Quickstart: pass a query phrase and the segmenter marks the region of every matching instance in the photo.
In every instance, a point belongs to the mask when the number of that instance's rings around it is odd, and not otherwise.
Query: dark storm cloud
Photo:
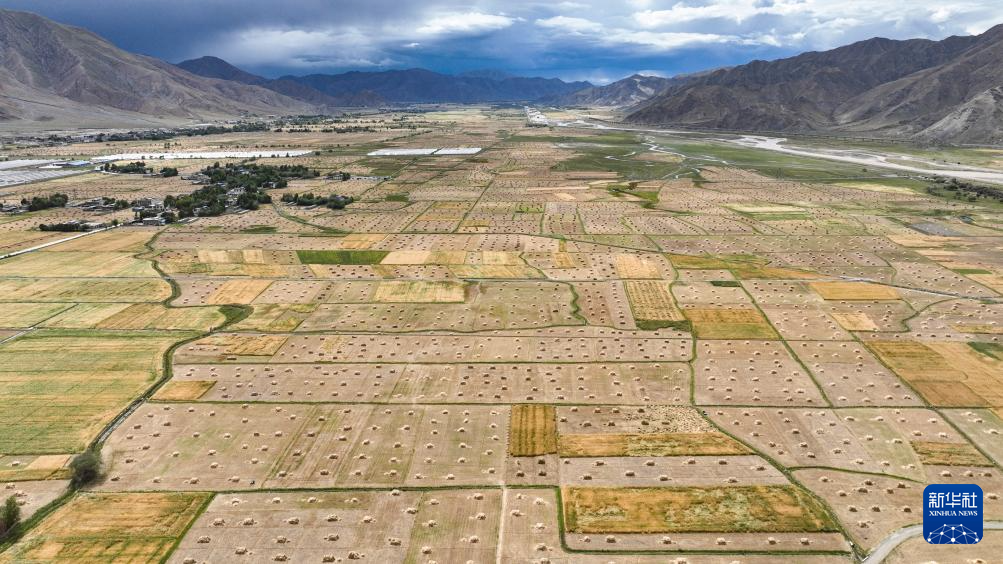
[[[952,34],[978,33],[1003,19],[1003,5],[965,0],[630,0],[618,3],[595,0],[552,2],[491,1],[321,0],[32,0],[0,0],[0,7],[33,11],[61,22],[87,28],[124,48],[174,62],[211,53],[250,70],[271,76],[356,69],[371,70],[420,66],[446,72],[495,67],[525,74],[606,81],[639,71],[671,74],[745,62],[754,58],[775,58],[810,49],[824,49],[873,36],[939,38]]]

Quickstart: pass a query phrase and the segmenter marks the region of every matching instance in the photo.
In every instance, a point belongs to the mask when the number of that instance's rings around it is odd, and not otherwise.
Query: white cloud
[[[579,34],[590,33],[598,33],[603,30],[603,26],[596,22],[582,18],[563,16],[556,16],[551,18],[535,20],[536,25],[547,28],[556,29],[567,32]]]
[[[703,44],[735,42],[738,38],[715,34],[676,32],[657,32],[625,30],[621,29],[613,31],[600,39],[604,44],[613,45],[635,45],[659,51],[669,51]]]
[[[234,64],[252,66],[263,66],[280,65],[303,68],[332,66],[371,67],[393,63],[390,59],[383,56],[377,46],[372,44],[365,34],[350,28],[317,30],[279,29],[248,29],[223,36],[204,51],[213,53]]]
[[[466,13],[451,13],[434,16],[426,20],[416,28],[417,34],[430,36],[449,35],[474,35],[506,28],[512,25],[516,20],[508,16],[473,12]]]

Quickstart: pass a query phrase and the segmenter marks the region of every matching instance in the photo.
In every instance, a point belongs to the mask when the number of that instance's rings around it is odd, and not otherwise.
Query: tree
[[[20,507],[17,502],[16,497],[12,495],[7,498],[0,510],[0,537],[12,530],[20,523]]]
[[[101,461],[99,456],[93,449],[89,449],[74,458],[70,464],[72,474],[71,485],[77,488],[84,486],[94,481],[99,477],[101,470]]]

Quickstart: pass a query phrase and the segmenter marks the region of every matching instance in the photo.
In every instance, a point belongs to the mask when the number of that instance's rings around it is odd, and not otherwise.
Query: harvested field
[[[268,190],[275,204],[158,227],[123,226],[0,261],[0,491],[23,492],[27,513],[60,492],[75,454],[101,435],[104,476],[39,523],[0,561],[327,562],[486,562],[760,564],[834,564],[864,554],[894,530],[917,522],[926,483],[977,483],[985,490],[987,519],[1003,519],[1003,476],[989,463],[1003,462],[1003,328],[1001,214],[984,199],[970,202],[925,190],[917,180],[885,176],[862,180],[860,167],[760,151],[687,133],[634,132],[578,127],[577,118],[615,119],[609,110],[541,110],[551,127],[528,127],[525,108],[484,104],[297,118],[294,130],[173,137],[171,151],[297,153],[260,162],[310,166],[320,175]],[[0,255],[67,236],[38,230],[41,222],[129,220],[133,211],[101,213],[75,205],[81,197],[156,198],[191,192],[186,178],[86,174],[13,187],[6,202],[61,191],[71,195],[68,207],[0,217]],[[10,159],[75,159],[85,155],[160,153],[166,141],[137,140],[5,147]],[[375,159],[368,152],[422,147],[483,147],[477,154]],[[293,205],[281,196],[308,193],[355,197],[346,209]],[[977,164],[968,148],[926,148],[909,157]],[[190,176],[212,161],[167,158],[153,162]],[[339,172],[388,178],[339,179]]]
[[[623,279],[659,279],[663,278],[662,272],[659,262],[653,258],[643,255],[621,253],[614,255],[614,266],[619,277]]]
[[[724,535],[717,533],[628,534],[606,535],[602,538],[587,534],[567,533],[562,536],[557,524],[561,504],[555,492],[547,489],[508,488],[505,493],[507,506],[511,511],[503,516],[506,542],[501,547],[504,562],[529,562],[547,558],[552,562],[594,564],[607,564],[611,561],[635,564],[663,564],[684,558],[688,564],[727,564],[735,560],[735,554],[705,554],[709,551],[731,552],[737,550],[781,550],[798,552],[796,559],[800,564],[828,564],[845,563],[846,555],[817,555],[806,552],[813,550],[826,550],[847,551],[848,547],[840,534],[830,533],[732,533]],[[753,555],[743,554],[740,561],[744,564],[775,564],[778,558],[776,554]],[[643,551],[639,554],[617,554],[616,551]],[[724,545],[718,544],[718,539],[724,537],[728,542]],[[808,537],[810,545],[804,545],[800,539]],[[565,542],[575,553],[565,550]]]
[[[225,316],[216,307],[202,307],[168,308],[160,304],[151,303],[133,304],[101,304],[92,303],[77,305],[43,322],[44,327],[72,329],[145,330],[162,330],[207,331],[211,328],[220,326],[225,320]]]
[[[268,280],[229,280],[207,297],[206,303],[214,305],[229,304],[249,304],[272,283]]]
[[[28,520],[40,509],[47,505],[64,493],[69,486],[68,480],[50,478],[42,480],[10,482],[0,486],[0,498],[5,500],[12,495],[19,506],[22,521]],[[0,561],[4,557],[0,555]]]
[[[594,457],[601,456],[612,457],[635,456],[734,455],[749,454],[751,450],[722,433],[709,432],[705,433],[662,433],[640,434],[560,434],[558,454],[563,457]]]
[[[860,300],[864,301],[879,300],[895,300],[900,299],[900,295],[894,287],[862,282],[810,282],[809,285],[825,300]]]
[[[921,462],[925,465],[956,466],[992,466],[991,462],[970,444],[964,443],[956,443],[921,441],[911,441],[911,446],[918,456]]]
[[[509,444],[508,451],[511,456],[535,456],[553,453],[557,452],[557,430],[555,409],[552,405],[520,404],[512,406],[510,417]]]
[[[1003,407],[1003,361],[978,352],[966,343],[950,342],[886,341],[864,341],[883,361],[933,405],[944,407]]]
[[[372,301],[384,303],[454,303],[463,302],[465,298],[465,286],[462,282],[450,281],[387,281],[379,283]]]
[[[686,319],[676,305],[669,288],[669,283],[664,281],[632,280],[626,280],[624,285],[632,313],[639,328],[646,329],[654,329],[662,327],[681,327],[680,323]]]
[[[819,502],[795,486],[738,486],[732,487],[692,488],[566,488],[563,492],[566,530],[579,533],[761,532],[816,532],[836,530],[836,525]]]
[[[158,561],[167,557],[174,545],[209,498],[208,494],[190,493],[97,494],[81,492],[7,550],[0,554],[0,562],[37,562],[44,561],[109,562],[118,563],[148,561]]]
[[[215,381],[172,380],[168,382],[154,394],[153,399],[160,401],[191,401],[199,399],[215,385]]]
[[[685,317],[691,322],[695,336],[702,339],[778,339],[779,337],[767,320],[758,310],[747,308],[710,308],[694,307],[683,310]]]
[[[958,410],[941,410],[945,417],[953,422],[967,437],[973,443],[977,446],[997,463],[1003,460],[1003,441],[998,440],[1003,430],[1003,421],[998,414],[991,410],[985,409],[972,410],[960,409]]]
[[[442,562],[490,562],[495,556],[501,510],[499,490],[488,488],[421,492],[413,491],[360,491],[220,494],[212,501],[181,542],[171,561],[181,563],[188,560],[217,562],[250,559],[262,562],[288,561],[299,562],[321,561],[342,562],[376,560],[391,562],[424,562],[432,558]]]
[[[233,326],[233,330],[246,331],[293,331],[316,310],[317,304],[259,304],[255,303],[251,314],[246,318]]]
[[[52,277],[116,277],[137,278],[158,276],[149,261],[135,258],[132,253],[104,252],[38,252],[24,254],[4,260],[0,265],[0,276],[35,277],[45,278]]]
[[[221,355],[246,356],[272,356],[283,346],[288,337],[280,335],[224,334],[212,336],[198,342],[202,345],[207,347]]]
[[[0,302],[107,302],[122,303],[161,302],[172,294],[168,283],[158,278],[111,279],[78,279],[0,278]]]
[[[0,306],[0,328],[26,328],[34,326],[70,308],[73,304],[49,303],[11,303]]]
[[[876,331],[880,328],[866,313],[843,313],[837,312],[830,315],[845,329],[851,331]]]

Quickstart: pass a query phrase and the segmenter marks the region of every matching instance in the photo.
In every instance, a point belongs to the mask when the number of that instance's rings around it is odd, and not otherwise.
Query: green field
[[[378,264],[389,254],[388,251],[362,250],[298,250],[297,255],[301,263],[306,264],[330,264],[353,265],[367,265]]]
[[[0,345],[0,452],[8,454],[32,453],[37,454],[80,452],[103,426],[131,401],[149,387],[162,373],[163,354],[175,342],[191,334],[144,331],[93,331],[37,330]]]

